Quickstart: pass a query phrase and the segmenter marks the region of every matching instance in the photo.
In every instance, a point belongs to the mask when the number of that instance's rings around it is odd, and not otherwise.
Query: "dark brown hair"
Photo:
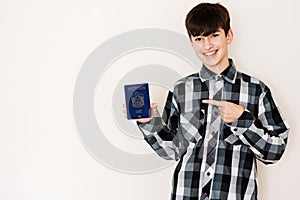
[[[230,28],[230,18],[228,10],[223,6],[218,3],[214,4],[208,3],[200,3],[191,10],[187,15],[186,19],[185,24],[189,37],[194,36],[207,36],[215,32],[220,28],[223,28],[226,36],[227,36],[228,31]]]

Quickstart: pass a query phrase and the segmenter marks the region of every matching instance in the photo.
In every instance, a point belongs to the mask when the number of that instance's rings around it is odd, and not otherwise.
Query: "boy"
[[[186,27],[192,45],[203,66],[200,71],[176,82],[172,91],[169,92],[162,118],[158,112],[156,103],[151,103],[151,118],[138,120],[138,125],[146,140],[156,152],[160,156],[166,159],[180,160],[174,172],[173,183],[172,200],[239,199],[257,199],[256,166],[257,159],[266,164],[274,163],[280,159],[285,149],[289,130],[288,126],[272,98],[270,90],[266,85],[257,79],[237,71],[232,60],[228,58],[228,45],[232,42],[233,33],[230,27],[230,18],[227,9],[219,4],[202,3],[191,9],[186,18]]]

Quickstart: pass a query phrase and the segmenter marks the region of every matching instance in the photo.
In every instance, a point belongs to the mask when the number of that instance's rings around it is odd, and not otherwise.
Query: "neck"
[[[219,75],[220,74],[229,66],[229,61],[228,59],[224,59],[224,61],[218,64],[213,66],[209,66],[205,65],[205,67],[207,67],[210,71],[214,72],[214,73]]]

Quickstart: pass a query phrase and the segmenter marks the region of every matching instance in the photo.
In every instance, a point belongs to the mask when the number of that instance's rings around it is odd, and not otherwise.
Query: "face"
[[[219,74],[223,71],[229,66],[228,57],[228,46],[231,42],[233,38],[233,33],[231,29],[228,32],[227,36],[226,36],[224,31],[221,27],[217,31],[207,36],[191,36],[191,43],[196,53],[196,54],[206,67],[210,69],[212,71],[218,74]]]

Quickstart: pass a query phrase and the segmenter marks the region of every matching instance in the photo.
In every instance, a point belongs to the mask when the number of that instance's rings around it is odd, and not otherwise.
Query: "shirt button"
[[[232,129],[235,131],[238,131],[238,129],[236,128]]]
[[[207,172],[207,176],[210,176],[210,172]]]
[[[218,116],[219,113],[216,111],[214,113],[215,116]]]
[[[223,75],[217,75],[216,78],[216,80],[221,80],[222,76]]]

